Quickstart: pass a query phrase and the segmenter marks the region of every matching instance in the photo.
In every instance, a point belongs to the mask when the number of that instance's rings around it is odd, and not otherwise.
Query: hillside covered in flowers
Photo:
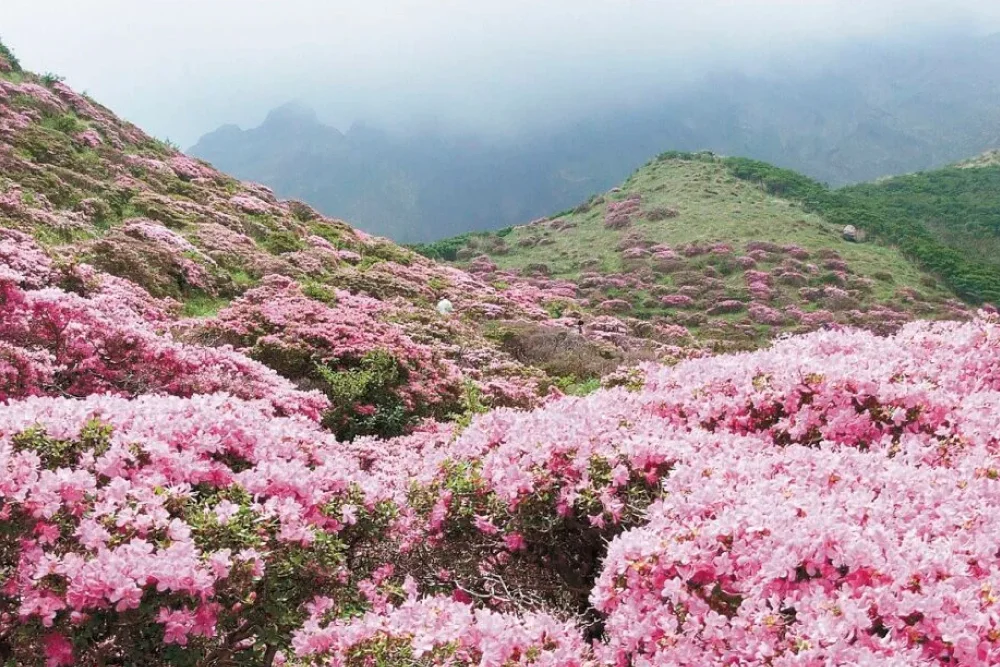
[[[45,351],[56,366],[77,365],[82,352],[63,339],[72,335],[88,343],[105,335],[155,341],[149,345],[194,345],[218,350],[226,346],[267,366],[300,387],[320,392],[333,402],[322,419],[340,435],[405,433],[423,418],[442,418],[485,407],[535,405],[551,394],[591,385],[622,363],[643,359],[673,359],[698,353],[683,330],[589,312],[577,301],[575,286],[561,281],[529,282],[517,278],[489,283],[324,217],[299,202],[278,201],[267,188],[235,180],[149,136],[53,77],[32,75],[7,57],[0,64],[0,248],[33,271],[27,289],[51,290],[26,297],[30,313],[20,317],[23,334],[9,334],[9,344]],[[88,314],[88,329],[66,332],[54,311],[69,307]],[[95,388],[87,383],[65,387],[59,377],[46,391],[82,396]],[[442,317],[434,306],[444,299],[452,304],[451,317]],[[142,354],[130,349],[135,367],[146,364]],[[42,320],[57,322],[43,333]],[[99,350],[114,357],[119,349]]]
[[[897,323],[883,331],[836,327],[784,338],[757,351],[713,356],[681,324],[594,309],[573,283],[490,270],[491,280],[438,264],[190,160],[50,77],[32,75],[0,48],[0,665],[238,665],[635,667],[725,665],[987,665],[1000,663],[1000,408],[1000,323],[991,309],[953,321]]]
[[[564,280],[577,286],[577,297],[592,311],[638,318],[687,329],[703,346],[717,351],[750,350],[783,333],[803,333],[836,323],[889,333],[912,319],[962,318],[969,314],[956,292],[972,302],[995,300],[994,270],[935,239],[946,232],[958,235],[968,221],[983,217],[966,202],[980,201],[980,209],[990,209],[984,184],[973,178],[952,179],[948,190],[900,193],[898,199],[911,202],[934,201],[938,205],[932,214],[914,215],[903,225],[897,208],[863,206],[844,190],[833,191],[797,173],[742,158],[722,158],[709,153],[666,152],[635,172],[621,186],[553,216],[494,232],[476,232],[416,247],[427,256],[452,263],[487,281],[510,273],[528,281]],[[992,248],[991,234],[969,232],[966,247]],[[920,217],[937,220],[935,232],[926,231]],[[858,234],[844,237],[849,224]]]

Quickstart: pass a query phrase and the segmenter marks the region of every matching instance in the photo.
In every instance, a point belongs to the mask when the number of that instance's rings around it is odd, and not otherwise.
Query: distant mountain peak
[[[290,125],[322,125],[315,110],[309,106],[299,101],[293,101],[275,108],[270,111],[261,126]]]

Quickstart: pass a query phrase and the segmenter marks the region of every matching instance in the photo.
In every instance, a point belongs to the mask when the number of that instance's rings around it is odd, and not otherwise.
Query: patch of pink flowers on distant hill
[[[185,180],[191,180],[203,178],[212,178],[218,174],[212,169],[197,161],[182,155],[178,155],[171,158],[167,163],[177,176]]]

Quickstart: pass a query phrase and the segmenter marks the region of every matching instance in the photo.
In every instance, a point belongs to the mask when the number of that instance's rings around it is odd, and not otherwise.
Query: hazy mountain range
[[[822,63],[778,65],[764,72],[719,72],[671,94],[614,110],[598,110],[561,128],[531,131],[502,139],[456,134],[442,128],[403,132],[356,124],[345,133],[323,124],[313,110],[293,103],[273,110],[259,127],[243,130],[232,124],[203,136],[190,152],[237,176],[266,183],[283,196],[304,199],[326,213],[346,219],[364,229],[411,243],[473,230],[497,228],[539,217],[574,205],[620,181],[638,165],[665,149],[710,150],[721,154],[750,156],[800,171],[834,186],[940,166],[1000,145],[1000,35],[982,39],[952,39],[874,47],[853,44]]]

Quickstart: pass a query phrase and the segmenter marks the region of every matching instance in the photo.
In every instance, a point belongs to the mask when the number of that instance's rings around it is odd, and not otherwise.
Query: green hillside
[[[857,204],[875,212],[884,222],[902,229],[919,227],[917,234],[927,233],[948,250],[941,256],[955,259],[954,263],[944,264],[939,269],[957,288],[973,299],[1000,300],[1000,152],[991,152],[949,168],[897,177],[844,189],[838,192]]]
[[[831,190],[802,175],[763,163],[739,158],[728,158],[720,160],[735,176],[757,185],[769,193],[784,197],[838,225],[854,224],[881,242],[894,245],[920,267],[937,275],[955,292],[970,302],[1000,302],[1000,275],[998,271],[997,236],[1000,229],[1000,168],[994,164],[995,158],[988,154],[960,166],[902,176],[836,190]]]
[[[621,186],[574,209],[544,220],[491,233],[471,234],[417,247],[423,254],[483,273],[533,275],[542,280],[572,280],[594,309],[629,313],[637,317],[686,326],[698,336],[724,345],[758,343],[780,331],[814,327],[829,322],[878,327],[912,317],[949,317],[958,314],[953,291],[945,282],[953,275],[922,270],[915,258],[892,242],[896,239],[874,223],[882,211],[854,211],[864,203],[860,195],[848,197],[797,174],[754,161],[703,154],[666,153],[637,171]],[[868,233],[868,241],[859,243],[843,239],[844,225],[853,223]]]

